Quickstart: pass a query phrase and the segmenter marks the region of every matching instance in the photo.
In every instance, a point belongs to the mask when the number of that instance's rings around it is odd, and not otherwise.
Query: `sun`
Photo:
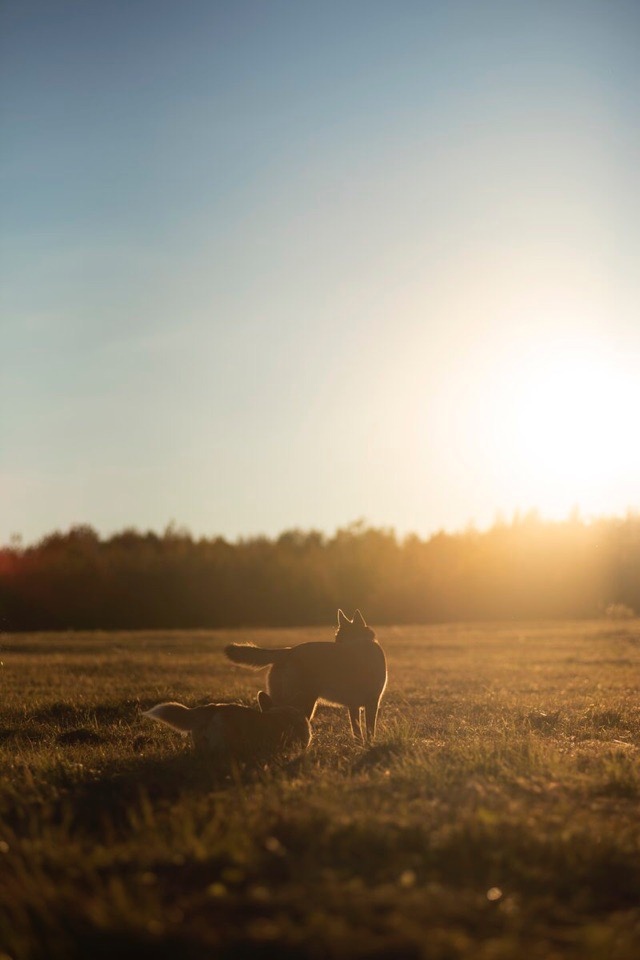
[[[522,399],[521,415],[521,430],[528,458],[543,472],[578,480],[588,473],[602,473],[603,451],[610,455],[616,444],[612,443],[618,432],[621,418],[617,384],[611,372],[591,359],[564,358],[551,360],[545,367],[537,372]]]
[[[640,389],[624,365],[597,351],[587,352],[579,348],[551,350],[544,356],[535,356],[523,364],[510,399],[514,441],[514,452],[522,470],[527,471],[532,484],[538,491],[538,506],[550,514],[561,512],[573,505],[596,511],[614,510],[618,504],[607,507],[607,503],[630,471],[637,473],[639,458],[635,447],[633,422],[640,409]]]

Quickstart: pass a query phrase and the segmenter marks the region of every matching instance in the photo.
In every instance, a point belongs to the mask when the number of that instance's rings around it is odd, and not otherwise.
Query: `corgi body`
[[[289,706],[276,707],[267,694],[261,693],[259,697],[260,711],[238,704],[211,704],[190,708],[175,702],[158,704],[142,714],[166,724],[184,735],[191,735],[194,746],[198,751],[206,751],[219,756],[241,760],[263,759],[277,754],[296,753],[303,751],[310,744],[311,734],[309,721],[301,712]]]
[[[360,710],[364,708],[367,738],[373,739],[380,700],[387,681],[386,659],[382,649],[375,639],[375,632],[368,627],[358,610],[350,621],[340,609],[338,615],[338,628],[334,642],[307,642],[294,647],[267,649],[247,644],[231,644],[224,649],[227,656],[236,663],[257,668],[270,665],[267,682],[269,694],[276,706],[290,705],[301,711],[308,719],[312,719],[318,699],[348,707],[353,735],[364,740],[360,720]]]

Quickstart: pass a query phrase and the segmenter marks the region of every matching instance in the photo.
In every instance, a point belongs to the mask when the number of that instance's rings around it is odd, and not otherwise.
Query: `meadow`
[[[252,704],[265,675],[235,667],[221,655],[225,643],[240,638],[273,645],[332,638],[332,629],[197,632],[6,634],[0,638],[2,696],[0,710],[0,957],[4,960],[128,957],[144,958],[374,958],[626,960],[640,956],[640,621],[634,620],[382,627],[377,632],[388,658],[389,680],[374,745],[362,747],[350,735],[346,710],[323,705],[316,714],[313,743],[301,760],[225,774],[194,754],[179,735],[140,716],[141,709],[171,698],[192,704],[236,699]]]

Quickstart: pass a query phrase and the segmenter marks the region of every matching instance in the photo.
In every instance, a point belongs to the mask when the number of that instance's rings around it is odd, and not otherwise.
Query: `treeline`
[[[331,624],[338,606],[350,612],[358,606],[372,624],[494,619],[592,618],[608,610],[623,614],[640,608],[640,516],[585,522],[577,518],[561,522],[544,522],[533,513],[508,523],[497,523],[487,532],[439,533],[426,540],[413,535],[400,539],[392,530],[372,529],[359,522],[328,536],[318,532],[289,531],[274,539],[258,537],[230,542],[220,537],[195,539],[187,532],[170,527],[161,535],[128,530],[104,539],[88,526],[78,526],[65,533],[56,532],[29,548],[17,543],[0,550],[0,627],[3,631],[73,629],[197,628]]]

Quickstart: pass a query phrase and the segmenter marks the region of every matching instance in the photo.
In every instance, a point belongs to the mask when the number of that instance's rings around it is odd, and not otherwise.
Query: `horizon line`
[[[162,538],[172,534],[194,540],[223,540],[231,544],[266,539],[274,542],[289,533],[318,534],[329,540],[340,532],[360,529],[383,532],[402,540],[415,537],[426,542],[442,534],[453,537],[473,533],[483,534],[502,527],[513,527],[530,523],[550,525],[561,525],[569,523],[578,523],[584,526],[590,526],[596,523],[626,520],[640,517],[640,508],[628,506],[624,512],[583,514],[577,505],[560,518],[546,515],[538,507],[516,508],[508,518],[498,509],[491,523],[480,525],[472,518],[463,525],[453,529],[442,526],[425,533],[414,530],[399,531],[393,524],[377,523],[361,517],[337,526],[330,531],[313,526],[294,526],[286,527],[274,534],[263,532],[240,533],[230,536],[219,533],[196,533],[185,525],[171,519],[162,530],[150,527],[144,529],[132,524],[108,531],[100,530],[87,521],[78,521],[65,528],[56,528],[35,539],[26,542],[20,533],[11,534],[8,541],[0,543],[0,550],[31,549],[58,535],[63,537],[80,530],[92,531],[102,543],[126,533],[133,533],[140,536],[151,535]]]

